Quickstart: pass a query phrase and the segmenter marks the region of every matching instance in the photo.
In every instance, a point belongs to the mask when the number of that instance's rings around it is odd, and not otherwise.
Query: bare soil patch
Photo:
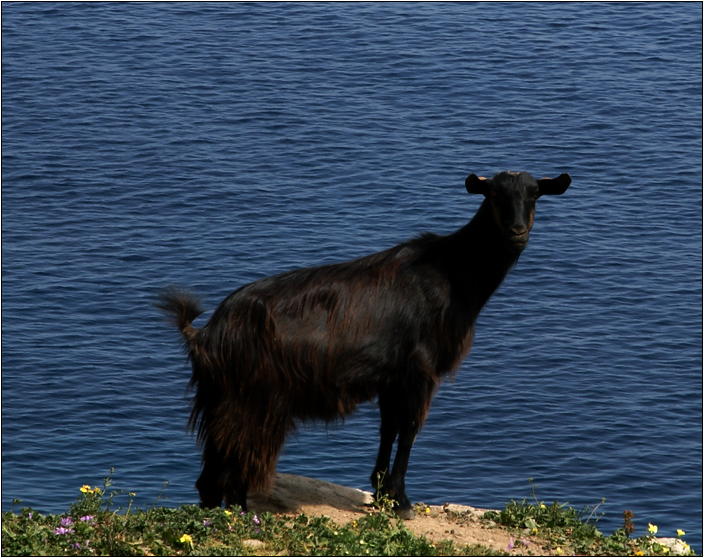
[[[303,513],[310,516],[327,516],[340,525],[344,525],[373,511],[372,493],[319,480],[293,475],[277,473],[273,487],[268,495],[252,494],[248,502],[249,510],[259,512],[267,511],[277,514],[287,515]],[[416,509],[416,518],[405,522],[405,526],[417,535],[422,535],[435,542],[449,540],[458,545],[479,545],[516,555],[524,555],[529,552],[539,555],[546,555],[542,540],[528,535],[516,537],[501,527],[480,520],[486,510],[464,505],[446,504],[442,506],[425,506]]]

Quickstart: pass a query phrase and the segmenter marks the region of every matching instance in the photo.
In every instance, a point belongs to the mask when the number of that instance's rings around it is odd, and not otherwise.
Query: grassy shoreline
[[[156,507],[159,497],[149,509],[132,508],[134,494],[111,490],[111,478],[107,477],[102,488],[83,486],[77,500],[65,513],[44,515],[29,508],[2,513],[2,554],[9,556],[32,555],[119,556],[182,555],[238,555],[419,556],[574,555],[653,556],[696,555],[680,537],[685,533],[677,532],[677,538],[659,539],[655,537],[656,528],[650,524],[645,534],[634,538],[630,512],[624,512],[624,526],[607,537],[597,530],[596,507],[577,511],[556,502],[549,506],[537,501],[509,502],[504,510],[486,512],[481,519],[481,529],[500,529],[511,533],[510,543],[504,548],[499,549],[478,545],[460,545],[447,540],[433,540],[414,534],[403,521],[396,518],[388,501],[376,501],[365,515],[342,526],[325,516],[242,513],[238,508],[203,510],[196,506],[182,506],[178,508]],[[117,496],[130,498],[126,508],[112,509]],[[464,519],[458,512],[450,519],[460,524]]]

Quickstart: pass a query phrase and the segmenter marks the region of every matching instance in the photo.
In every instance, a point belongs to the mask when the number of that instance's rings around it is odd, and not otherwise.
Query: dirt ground
[[[289,514],[304,513],[310,516],[328,516],[341,526],[371,512],[372,493],[300,476],[277,473],[274,485],[268,496],[253,494],[247,504],[251,511],[267,511],[278,514]],[[416,510],[415,518],[405,522],[406,527],[418,535],[423,535],[428,539],[436,542],[449,539],[457,545],[478,544],[515,555],[524,555],[528,553],[543,555],[547,553],[539,539],[529,536],[514,537],[502,528],[488,525],[478,520],[486,510],[455,504],[446,504],[442,506],[428,506]]]

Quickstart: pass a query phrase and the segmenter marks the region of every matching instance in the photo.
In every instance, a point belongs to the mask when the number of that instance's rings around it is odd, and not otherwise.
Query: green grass
[[[238,555],[385,556],[492,555],[489,549],[454,546],[450,543],[435,544],[410,532],[402,523],[394,521],[384,512],[372,513],[341,527],[327,517],[309,517],[303,514],[279,517],[269,513],[257,514],[250,513],[242,514],[236,507],[229,510],[202,510],[194,505],[177,508],[155,508],[124,513],[97,511],[86,521],[81,521],[73,511],[60,515],[41,515],[24,508],[19,514],[3,513],[2,555],[114,555],[127,556],[212,555]],[[73,522],[66,528],[61,525],[70,516]]]
[[[178,508],[151,507],[145,510],[133,509],[131,498],[126,509],[111,510],[115,497],[131,497],[135,494],[110,490],[111,480],[108,476],[102,488],[82,487],[80,496],[67,512],[59,515],[44,515],[25,507],[18,513],[11,511],[2,514],[2,554],[10,556],[31,555],[71,555],[82,556],[105,555],[135,556],[208,555],[249,555],[378,556],[493,555],[492,550],[480,547],[458,547],[449,542],[437,544],[415,535],[394,518],[388,502],[378,499],[373,512],[342,527],[325,517],[291,516],[275,516],[270,513],[242,513],[239,508],[203,510],[196,506],[182,506]]]
[[[111,490],[111,477],[107,477],[102,488],[82,487],[80,495],[67,512],[59,515],[43,515],[29,508],[2,513],[2,554],[10,556],[31,555],[118,555],[122,556],[223,555],[395,556],[507,555],[481,546],[459,546],[449,541],[435,542],[414,534],[392,513],[390,500],[377,500],[369,514],[342,526],[325,517],[293,516],[276,516],[270,513],[242,513],[238,508],[201,510],[197,505],[174,508],[156,507],[159,497],[149,509],[132,508],[134,494]],[[632,540],[626,526],[607,538],[596,529],[595,507],[585,520],[586,510],[579,512],[556,503],[549,507],[541,503],[530,504],[525,501],[508,503],[505,510],[484,514],[485,526],[499,525],[515,534],[516,549],[539,555],[546,551],[556,554],[627,555],[666,555],[651,535]],[[547,542],[543,549],[520,547],[525,534],[536,536]],[[115,498],[128,501],[126,506],[113,510]]]
[[[520,502],[512,501],[505,505],[505,509],[497,512],[489,511],[484,516],[484,520],[501,525],[510,529],[519,537],[527,535],[536,535],[546,541],[545,549],[559,555],[614,556],[666,556],[671,554],[670,548],[659,543],[654,535],[658,528],[651,525],[641,537],[630,538],[635,529],[632,520],[634,516],[631,511],[624,511],[624,525],[607,537],[597,529],[598,520],[604,515],[596,516],[596,511],[605,500],[593,507],[586,507],[579,511],[556,502],[549,506],[535,498],[535,486],[530,478],[533,503],[525,499]],[[695,555],[693,550],[685,543],[682,548],[689,551],[689,555]],[[678,532],[677,539],[681,536]]]

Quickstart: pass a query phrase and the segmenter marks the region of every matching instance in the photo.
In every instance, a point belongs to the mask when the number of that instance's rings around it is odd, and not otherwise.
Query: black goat
[[[480,311],[525,248],[533,222],[535,202],[540,195],[564,194],[572,180],[568,174],[536,180],[526,173],[503,172],[490,179],[470,175],[465,182],[467,192],[486,196],[474,218],[464,227],[447,237],[428,233],[384,251],[344,263],[292,271],[246,284],[227,297],[200,331],[190,324],[201,312],[196,301],[186,293],[172,289],[163,293],[157,306],[173,316],[182,333],[193,369],[191,385],[196,388],[189,425],[198,428],[198,438],[203,447],[203,470],[196,484],[203,507],[237,504],[246,509],[247,490],[267,490],[272,482],[278,455],[296,421],[308,419],[331,421],[353,412],[357,404],[377,397],[381,416],[381,440],[377,460],[371,476],[372,485],[397,502],[397,513],[408,520],[414,516],[405,488],[405,476],[412,444],[424,422],[439,380],[456,370],[472,345],[475,321]],[[390,464],[393,442],[399,440],[392,470]]]

